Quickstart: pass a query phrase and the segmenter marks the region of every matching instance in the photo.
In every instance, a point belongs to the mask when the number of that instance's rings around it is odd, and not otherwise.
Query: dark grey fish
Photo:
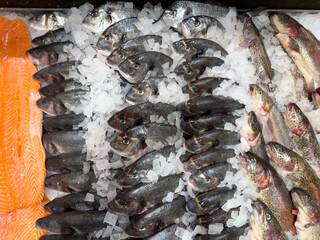
[[[107,211],[99,211],[95,210],[93,211],[74,211],[58,213],[54,213],[42,218],[38,219],[36,222],[36,228],[47,231],[51,233],[62,234],[76,235],[77,234],[90,233],[99,230],[108,226],[108,224],[104,223],[104,219]]]
[[[39,238],[39,240],[87,240],[88,238],[88,236],[86,235],[71,235],[65,234],[63,235],[53,234],[51,235],[44,235]]]
[[[182,224],[174,224],[155,234],[144,239],[149,240],[179,240],[182,238],[177,237],[175,233],[175,232],[179,226],[180,227],[182,228],[185,226]]]
[[[225,78],[213,77],[209,77],[207,78],[203,78],[198,80],[194,80],[187,83],[187,85],[182,88],[182,92],[185,93],[189,93],[189,95],[193,97],[196,96],[200,96],[204,93],[212,93],[212,92],[215,88],[219,87],[221,83],[225,80],[229,80]]]
[[[28,21],[28,25],[37,30],[53,30],[58,29],[63,27],[67,20],[67,12],[63,12],[53,11],[51,12],[46,12],[46,13],[31,17]]]
[[[169,68],[174,61],[168,56],[160,52],[145,51],[145,52],[139,53],[129,57],[119,65],[120,74],[128,81],[132,83],[136,83],[144,79],[147,73],[151,70],[158,75],[163,75],[164,71],[164,65]]]
[[[198,57],[198,58],[188,61],[186,61],[177,66],[175,70],[173,71],[178,75],[182,75],[184,76],[184,80],[189,81],[190,81],[202,75],[208,66],[208,68],[211,68],[217,66],[221,66],[224,62],[222,59],[214,57]]]
[[[72,153],[60,154],[56,156],[53,156],[46,158],[45,165],[46,165],[46,169],[52,171],[60,173],[79,171],[83,169],[84,164],[87,160],[87,155],[88,154],[79,152],[77,153]]]
[[[244,235],[248,227],[248,223],[243,226],[238,228],[239,227],[226,227],[220,234],[216,235],[196,235],[195,240],[232,240],[239,239],[239,237]]]
[[[72,79],[70,79],[60,82],[51,84],[46,86],[39,89],[39,92],[41,96],[54,96],[58,93],[63,92],[67,89],[73,89],[77,88],[79,89],[82,85],[81,83],[77,82]]]
[[[82,136],[85,132],[80,130],[77,130],[73,131],[58,131],[46,133],[43,134],[43,140],[42,138],[43,145],[47,153],[51,154],[72,153],[76,152],[80,152],[84,149],[85,145],[85,140]]]
[[[37,65],[46,66],[50,66],[56,64],[61,56],[67,57],[67,53],[64,51],[64,47],[73,45],[74,44],[70,41],[66,41],[66,42],[53,43],[46,45],[33,48],[25,52],[27,56],[33,64]]]
[[[85,120],[86,116],[82,114],[64,114],[66,115],[61,115],[43,118],[43,126],[44,130],[50,132],[48,131],[67,130],[72,130]]]
[[[49,31],[43,35],[37,37],[32,40],[32,45],[36,47],[50,44],[56,42],[60,42],[65,36],[69,35],[65,30],[64,28],[61,28],[53,31]]]
[[[46,178],[45,182],[45,186],[50,189],[55,189],[53,190],[69,193],[75,192],[88,191],[92,189],[92,185],[96,180],[95,175],[92,170],[88,173],[84,173],[83,171],[77,171],[79,172],[74,172],[59,174],[50,175],[50,176]]]

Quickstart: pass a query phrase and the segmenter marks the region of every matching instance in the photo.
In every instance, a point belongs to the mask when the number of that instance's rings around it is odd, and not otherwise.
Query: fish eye
[[[132,176],[133,178],[137,178],[138,176],[137,172],[133,173]]]
[[[146,229],[143,225],[143,227],[137,227],[135,228],[139,231],[144,231]]]
[[[305,196],[306,200],[310,201],[311,199],[310,195],[306,194]]]
[[[144,94],[144,90],[142,89],[138,89],[138,91],[137,91],[139,95],[143,95]]]
[[[101,38],[107,41],[110,41],[111,38],[110,35],[105,35],[107,36],[101,35]]]
[[[250,160],[252,161],[251,162],[254,164],[256,164],[256,159],[254,158]]]
[[[278,152],[282,153],[283,152],[282,148],[278,147],[277,150]]]
[[[120,123],[125,124],[126,122],[126,121],[123,117],[121,120],[120,118]]]
[[[120,53],[119,57],[121,58],[119,59],[124,59],[125,57],[123,53]]]
[[[96,17],[100,14],[96,11],[91,11],[89,14],[90,16],[95,18]]]
[[[199,27],[200,25],[200,21],[199,21],[196,19],[194,19],[194,23],[195,27]]]
[[[260,89],[258,92],[259,95],[262,95],[262,91]]]
[[[310,226],[309,222],[308,224],[307,224],[303,227],[308,228],[310,227]]]
[[[210,183],[211,179],[209,178],[205,178],[204,181],[206,183]]]
[[[177,15],[177,11],[176,10],[173,10],[169,11],[169,14],[173,16],[176,16]]]
[[[140,66],[139,63],[134,63],[133,68],[138,69],[139,69]]]
[[[266,220],[269,221],[270,221],[272,217],[271,218],[271,214],[267,213],[266,216]]]
[[[190,51],[190,47],[187,45],[186,44],[185,49],[186,51]]]
[[[34,52],[36,57],[38,58],[42,57],[42,55],[41,51],[36,51]]]
[[[42,101],[42,105],[44,108],[48,108],[49,104],[48,101],[44,100]]]
[[[130,141],[129,138],[125,137],[121,140],[122,143],[128,145]]]
[[[123,209],[124,207],[125,209],[128,208],[127,204],[123,204],[121,205]]]

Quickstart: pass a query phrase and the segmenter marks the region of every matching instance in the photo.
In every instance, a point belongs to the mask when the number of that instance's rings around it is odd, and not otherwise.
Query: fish
[[[274,141],[279,143],[287,147],[291,147],[291,140],[288,129],[285,123],[284,117],[283,117],[282,113],[278,107],[268,95],[267,93],[262,90],[259,86],[255,84],[251,84],[250,87],[251,100],[255,108],[255,112],[257,115],[258,119],[262,124],[262,130],[264,138],[266,142]]]
[[[187,202],[186,206],[186,210],[191,213],[200,216],[208,213],[214,209],[219,208],[224,205],[227,201],[233,197],[235,191],[235,187],[234,189],[231,189],[224,187],[220,188],[217,188],[211,191],[206,192],[198,195],[193,199],[191,199]]]
[[[44,130],[48,132],[62,130],[72,130],[85,120],[86,116],[83,114],[65,114],[63,115],[54,116],[50,117],[47,117],[43,119],[43,126]]]
[[[79,171],[83,170],[84,166],[84,164],[87,160],[87,155],[86,153],[76,152],[72,152],[74,153],[69,153],[61,154],[54,156],[48,157],[45,162],[46,168],[47,170],[56,172],[58,173],[62,173]]]
[[[85,140],[82,136],[84,135],[85,131],[79,130],[76,130],[72,131],[57,131],[45,133],[43,135],[43,140],[42,138],[43,145],[47,153],[52,154],[70,153],[81,152],[83,149],[85,145]]]
[[[86,235],[77,235],[61,234],[52,234],[48,235],[45,235],[39,238],[39,240],[87,240],[88,238],[88,236]],[[102,238],[99,239],[102,240]],[[93,239],[92,237],[91,239]],[[103,239],[105,239],[104,237]]]
[[[284,231],[290,231],[294,236],[296,232],[294,225],[294,217],[292,213],[293,206],[290,195],[283,180],[281,178],[277,172],[268,161],[262,159],[256,155],[250,152],[247,152],[241,155],[240,162],[240,167],[244,169],[246,178],[251,182],[255,184],[258,195],[258,199],[265,203],[277,220]]]
[[[289,103],[286,108],[284,115],[286,125],[291,133],[292,145],[295,151],[308,162],[313,169],[316,173],[320,179],[320,147],[313,128],[308,119],[305,115],[297,105],[293,103]]]
[[[44,210],[49,214],[54,213],[58,213],[76,210],[77,211],[81,211],[98,210],[100,206],[100,201],[101,197],[96,194],[92,193],[91,193],[94,197],[94,201],[86,201],[86,196],[90,193],[86,192],[77,192],[75,193],[71,193],[67,195],[60,197],[54,199],[45,205],[44,206]]]
[[[146,79],[144,79],[132,86],[130,90],[128,92],[125,97],[126,101],[132,105],[140,103],[145,102],[153,95],[157,95],[158,91],[158,84],[163,81],[165,81],[166,77],[162,76],[158,76],[154,77],[150,77]]]
[[[77,89],[81,88],[82,84],[72,79],[69,79],[61,82],[55,83],[50,84],[39,89],[39,92],[41,96],[54,96],[58,93],[63,92],[67,91],[65,90]]]
[[[106,227],[109,225],[103,222],[107,211],[92,210],[94,211],[72,211],[68,212],[54,213],[42,218],[39,218],[36,222],[36,227],[41,230],[44,230],[51,233],[58,234],[65,234],[74,235],[94,232]]]
[[[169,192],[174,192],[179,184],[179,180],[182,176],[180,173],[175,175],[171,175],[161,178],[159,178],[157,182],[153,183],[142,183],[117,193],[116,197],[112,201],[108,203],[108,210],[118,214],[123,214],[131,216],[143,213],[148,209],[160,202],[161,202],[162,198],[166,196]]]
[[[176,150],[174,146],[168,146],[159,150],[155,150],[148,153],[144,155],[140,158],[134,163],[128,166],[123,170],[118,172],[114,177],[114,179],[116,179],[117,184],[122,187],[129,187],[137,184],[141,182],[142,179],[146,177],[148,171],[153,169],[153,163],[155,159],[162,157],[166,158],[169,157],[170,153],[175,151]]]
[[[208,49],[215,51],[213,52],[218,52],[218,51],[222,54],[220,55],[225,57],[229,53],[222,47],[217,43],[207,39],[197,38],[189,38],[187,39],[182,39],[173,43],[172,46],[175,52],[184,55],[184,58],[189,59],[193,58],[192,57],[205,54]],[[218,63],[218,59],[214,60]]]
[[[229,11],[228,8],[216,2],[210,3],[190,1],[175,1],[163,12],[159,19],[163,21],[170,26],[177,29],[182,21],[187,18],[191,16],[197,16],[202,15],[217,18],[225,17]]]
[[[160,52],[147,51],[140,53],[136,54],[129,57],[125,60],[119,65],[119,72],[127,81],[131,83],[135,83],[139,82],[144,79],[148,72],[151,70],[158,75],[163,75],[166,65],[168,64],[167,69],[172,65],[173,61],[170,57]]]
[[[59,28],[59,29],[51,31],[49,31],[43,35],[37,37],[32,40],[31,42],[34,47],[42,46],[50,44],[55,42],[59,42],[67,36],[69,35],[65,30],[64,28]]]
[[[181,224],[174,224],[170,226],[165,228],[165,229],[151,236],[144,238],[147,240],[175,240],[182,239],[175,235],[175,233],[178,227],[182,227],[181,228],[185,225]]]
[[[221,66],[224,62],[222,59],[214,57],[197,57],[195,59],[183,62],[179,65],[178,65],[174,71],[176,75],[180,76],[183,75],[184,79],[184,80],[189,81],[193,80],[202,75],[206,69],[207,68],[212,68],[217,66]]]
[[[215,26],[223,31],[225,31],[225,29],[223,25],[216,19],[212,17],[203,15],[198,15],[200,16],[192,16],[185,19],[182,22],[178,27],[179,32],[181,32],[185,38],[204,37],[210,27]]]
[[[88,173],[84,173],[83,171],[77,171],[79,172],[74,172],[58,174],[51,175],[45,179],[45,185],[47,188],[62,192],[71,193],[75,192],[88,191],[92,189],[92,185],[96,180],[95,175],[92,170]]]
[[[212,93],[213,90],[220,86],[220,84],[224,81],[229,79],[217,77],[207,77],[209,78],[204,78],[197,80],[190,81],[182,88],[182,92],[185,93],[189,93],[189,94],[191,97],[200,96],[204,93]]]
[[[107,56],[111,54],[111,52],[120,46],[127,41],[134,38],[139,36],[140,32],[137,28],[134,23],[138,22],[138,19],[135,17],[131,18],[128,18],[121,20],[117,23],[113,24],[103,31],[103,32],[100,36],[96,46],[97,51],[101,53],[103,55]]]
[[[320,204],[312,197],[308,193],[303,190],[299,188],[293,188],[291,191],[292,200],[296,209],[297,214],[296,227],[298,234],[299,238],[303,240],[313,239],[317,239],[319,237],[320,227]]]
[[[235,123],[235,120],[239,117],[229,114],[225,114],[221,113],[223,114],[211,114],[203,116],[198,117],[190,118],[185,121],[181,121],[180,126],[180,128],[185,134],[192,135],[198,134],[216,128],[223,128],[226,123]]]
[[[58,83],[63,81],[67,79],[70,72],[74,68],[78,65],[78,61],[68,61],[64,62],[60,62],[48,67],[44,68],[33,74],[33,76],[32,76],[34,80],[40,83]]]
[[[234,157],[235,155],[234,150],[232,149],[212,149],[199,154],[193,155],[186,161],[183,162],[183,166],[182,171],[187,172],[192,172],[195,170],[203,169],[203,168],[216,164],[216,163],[227,162],[228,159]]]
[[[202,97],[198,97],[192,98],[188,100],[177,105],[176,109],[181,112],[181,116],[184,118],[185,117],[189,117],[201,115],[208,113],[212,114],[225,113],[231,113],[236,110],[243,109],[244,105],[233,99],[228,97],[218,96],[200,96]]]
[[[144,124],[150,122],[150,117],[153,115],[157,115],[166,118],[168,117],[168,115],[175,111],[175,107],[169,104],[158,102],[160,103],[154,103],[146,102],[127,107],[120,111],[112,115],[108,120],[108,125],[112,128],[117,131],[123,132],[128,130],[143,123]]]
[[[130,6],[126,5],[128,3],[121,1],[117,1],[115,2],[111,1],[107,1],[107,2],[95,8],[89,12],[83,21],[82,24],[85,28],[95,33],[98,33],[103,31],[111,25],[120,21],[124,19],[133,17],[137,17],[139,12],[140,12],[134,5]]]
[[[317,175],[310,166],[304,158],[299,156],[298,154],[291,150],[275,142],[271,142],[266,145],[266,150],[271,163],[275,168],[277,170],[284,170],[283,176],[284,175],[286,179],[291,181],[293,187],[298,187],[303,189],[306,191],[320,203],[320,180]]]
[[[151,43],[157,43],[161,45],[162,43],[162,38],[161,36],[153,35],[146,35],[142,36],[136,37],[124,43],[112,52],[107,58],[107,64],[112,67],[116,69],[117,69],[121,62],[122,62],[127,59],[127,58],[140,52],[144,52],[149,49],[145,48],[150,45],[148,44]]]
[[[195,190],[199,192],[204,192],[212,190],[214,190],[224,179],[227,171],[233,170],[232,169],[231,165],[226,162],[225,163],[221,162],[222,163],[217,163],[200,169],[192,173],[189,177],[188,181],[188,185]]]
[[[209,235],[196,235],[194,239],[195,240],[208,240],[212,239],[217,240],[231,240],[238,239],[242,236],[247,234],[245,234],[247,227],[248,229],[248,224],[246,224],[240,227],[225,227],[220,234]]]
[[[185,149],[189,152],[199,154],[197,153],[202,153],[208,150],[209,149],[219,149],[227,145],[234,145],[238,143],[239,143],[240,135],[236,132],[220,129],[213,129],[213,130],[194,135],[193,137],[185,141],[184,146]]]
[[[67,52],[64,51],[65,47],[73,46],[73,44],[71,41],[68,41],[64,42],[52,43],[47,45],[36,47],[26,51],[27,56],[33,64],[43,66],[50,66],[56,64],[60,59],[68,57],[67,56]]]
[[[31,48],[31,40],[27,26],[24,21],[19,19],[11,20],[6,18],[0,17],[0,77],[1,91],[0,104],[1,108],[0,135],[0,214],[4,219],[9,218],[9,220],[15,218],[15,214],[3,215],[17,209],[38,205],[42,202],[44,194],[44,187],[43,183],[46,175],[45,167],[44,163],[45,159],[45,153],[41,142],[42,134],[42,112],[34,105],[39,97],[38,90],[40,85],[32,79],[32,75],[37,71],[35,67],[25,55],[25,51]],[[34,231],[33,226],[27,219],[25,223],[21,218],[21,221],[13,223],[12,227],[1,227],[0,232],[9,237],[5,239],[13,239],[11,234],[17,234],[19,240],[33,234],[39,237],[39,232]],[[25,224],[20,230],[14,231],[14,226],[20,227],[20,223]],[[23,236],[27,231],[26,227],[30,228],[30,232]],[[5,220],[1,220],[0,223],[5,224]],[[29,214],[20,212],[22,215]]]
[[[110,147],[112,151],[124,157],[131,158],[137,158],[141,156],[145,152],[148,150],[148,146],[146,140],[151,140],[157,142],[161,142],[168,145],[166,142],[166,138],[175,136],[177,133],[177,128],[174,126],[165,124],[153,123],[148,123],[146,124],[140,125],[130,129],[128,131],[124,132],[119,135],[110,143]]]
[[[255,25],[251,17],[250,18],[247,14],[243,14],[240,18],[244,24],[243,31],[243,38],[242,45],[249,49],[252,63],[255,65],[256,71],[256,75],[260,78],[259,84],[266,88],[269,92],[274,90],[271,88],[272,80],[274,75],[274,71],[271,67],[271,63],[267,53],[259,31]]]
[[[145,212],[140,215],[132,217],[130,225],[125,230],[126,234],[132,237],[146,237],[152,235],[152,234],[160,231],[166,227],[174,223],[176,219],[182,217],[186,212],[185,208],[186,202],[184,197],[181,196],[176,198],[172,202],[168,202],[149,210]]]
[[[74,89],[72,90],[58,93],[54,96],[50,96],[44,97],[40,99],[36,102],[36,105],[44,112],[50,115],[55,116],[59,115],[75,113],[75,111],[80,111],[84,106],[83,102],[86,98],[88,91],[80,89]]]
[[[241,142],[247,144],[245,145],[249,146],[249,151],[257,155],[263,159],[268,160],[268,159],[265,148],[265,141],[262,133],[262,129],[256,115],[253,110],[252,111],[248,113],[248,119],[247,124],[243,125],[243,135],[241,138]]]
[[[62,28],[67,21],[67,12],[62,12],[55,11],[51,12],[46,12],[46,13],[35,16],[32,17],[28,19],[28,25],[37,30],[53,30],[57,29]]]
[[[250,227],[254,235],[254,239],[260,240],[271,239],[286,240],[288,239],[285,233],[281,228],[277,220],[274,216],[270,210],[262,201],[258,200],[254,202],[253,201],[252,207],[253,211],[251,212],[250,221],[249,219]]]

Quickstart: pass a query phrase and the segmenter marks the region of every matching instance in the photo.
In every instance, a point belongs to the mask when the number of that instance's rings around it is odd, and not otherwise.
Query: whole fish
[[[67,114],[74,113],[74,111],[80,111],[84,106],[83,102],[86,98],[88,91],[80,89],[75,89],[66,92],[62,92],[58,93],[54,96],[43,97],[36,102],[36,105],[44,112],[48,114],[53,116]]]
[[[46,66],[50,66],[56,64],[61,58],[62,57],[67,57],[67,52],[64,51],[64,48],[74,44],[70,41],[53,43],[50,44],[33,48],[25,52],[27,56],[33,64],[37,65]]]
[[[173,146],[168,146],[159,150],[155,150],[150,152],[146,154],[140,158],[134,163],[128,166],[122,171],[118,172],[114,177],[114,179],[116,179],[118,185],[122,187],[129,187],[139,183],[142,179],[146,177],[148,171],[153,169],[153,163],[156,158],[162,157],[166,158],[169,157],[169,156],[171,152],[175,152],[175,147]]]
[[[242,155],[240,162],[240,166],[244,169],[246,177],[257,186],[258,199],[264,202],[271,211],[274,216],[275,216],[281,227],[285,231],[289,231],[295,235],[294,218],[292,214],[293,205],[288,191],[284,182],[273,167],[272,167],[268,161],[262,159],[256,155],[250,152],[247,152]]]
[[[99,211],[95,210],[93,211],[74,211],[58,213],[54,213],[47,216],[43,218],[38,219],[36,222],[36,227],[41,230],[47,231],[51,233],[62,234],[76,235],[77,234],[90,233],[107,227],[109,225],[103,222],[107,211]]]
[[[278,107],[273,101],[259,86],[255,84],[250,84],[250,91],[252,102],[256,108],[255,112],[262,123],[262,131],[266,142],[273,141],[277,142],[287,147],[291,147],[291,140],[289,135],[289,131],[285,123],[283,115]]]
[[[221,66],[224,62],[222,59],[214,57],[198,57],[192,60],[186,61],[177,66],[174,71],[178,76],[183,74],[184,80],[189,81],[190,81],[202,75],[206,69],[208,66],[208,68],[212,68],[216,66]]]
[[[45,131],[50,132],[48,131],[67,130],[72,130],[82,122],[85,120],[86,116],[82,114],[66,114],[64,115],[60,115],[51,117],[47,117],[43,119],[43,127]]]
[[[181,121],[180,125],[180,129],[185,133],[189,135],[193,135],[198,134],[205,131],[211,130],[214,128],[223,128],[226,123],[234,123],[235,121],[238,117],[230,114],[225,114],[221,113],[223,114],[212,114],[204,116],[192,118],[190,118],[186,121]]]
[[[215,88],[219,87],[222,82],[229,79],[224,78],[214,77],[209,77],[207,78],[203,78],[198,80],[194,80],[187,83],[187,85],[182,88],[182,92],[185,93],[189,93],[190,96],[200,96],[204,93],[212,93],[212,92]]]
[[[125,231],[129,236],[134,237],[146,237],[152,235],[152,234],[160,231],[166,227],[174,223],[176,219],[182,217],[186,212],[185,208],[186,202],[184,197],[180,196],[175,199],[171,202],[168,202],[147,211],[140,215],[131,218],[131,224],[127,227]]]
[[[159,20],[163,20],[165,23],[174,28],[178,28],[180,23],[185,19],[191,16],[197,16],[201,15],[213,17],[217,18],[226,16],[229,11],[228,8],[215,2],[211,3],[200,2],[192,1],[175,1],[164,11]]]
[[[144,52],[149,49],[146,49],[147,45],[148,47],[149,42],[157,43],[161,45],[162,43],[162,38],[161,36],[153,35],[146,35],[142,36],[136,37],[124,43],[119,47],[112,52],[107,58],[107,64],[112,67],[116,69],[118,69],[119,64],[129,57],[136,54],[140,52]]]
[[[309,193],[312,196],[320,203],[320,180],[315,173],[306,160],[301,157],[293,151],[279,144],[274,142],[269,142],[266,146],[267,153],[269,157],[271,164],[277,169],[284,170],[285,178],[291,181],[293,187],[298,187],[303,189]]]
[[[257,117],[253,111],[250,111],[248,115],[248,122],[243,127],[244,133],[242,137],[241,136],[241,141],[249,146],[249,151],[257,155],[263,159],[268,160],[267,154],[266,154],[264,137],[263,136],[261,127],[258,121]]]
[[[320,204],[306,192],[299,188],[293,188],[291,191],[292,200],[295,208],[297,209],[297,220],[295,224],[298,233],[299,239],[306,240],[319,238],[320,226]]]
[[[82,84],[73,80],[74,79],[69,79],[61,82],[50,84],[46,86],[39,89],[39,92],[41,96],[54,96],[58,93],[63,92],[66,90],[77,89],[81,88]]]
[[[213,149],[199,154],[193,155],[186,161],[183,162],[183,167],[182,171],[186,172],[190,172],[204,168],[214,164],[223,162],[227,162],[228,159],[234,157],[235,155],[234,150],[232,149]]]
[[[63,28],[63,27],[67,20],[67,13],[65,12],[60,12],[55,11],[51,12],[47,12],[43,14],[36,16],[31,17],[28,21],[28,25],[37,30],[54,30],[59,28]]]
[[[220,29],[224,31],[225,29],[223,25],[216,19],[212,17],[208,16],[201,15],[197,16],[192,16],[183,20],[178,29],[183,35],[183,36],[187,38],[198,37],[204,37],[210,27],[215,26]]]
[[[74,68],[75,68],[78,63],[77,61],[68,61],[64,62],[61,62],[51,66],[42,69],[37,72],[32,76],[34,80],[40,83],[58,83],[63,81],[68,78],[69,72]]]
[[[125,132],[120,134],[117,138],[110,143],[110,148],[116,153],[122,156],[130,158],[137,158],[141,156],[149,147],[146,142],[147,139],[151,140],[155,142],[161,142],[168,145],[166,142],[166,138],[175,136],[177,132],[177,128],[175,126],[163,124],[153,123],[149,123],[143,125],[137,126]]]
[[[125,97],[127,102],[131,104],[135,104],[145,102],[149,99],[150,96],[155,95],[157,94],[158,90],[158,84],[166,79],[166,77],[162,76],[157,76],[155,77],[151,77],[147,79],[145,79],[139,82],[132,86],[128,93],[127,93]]]
[[[209,235],[195,235],[197,236],[193,239],[195,240],[233,240],[238,239],[242,236],[245,235],[246,229],[248,228],[248,224],[246,224],[240,227],[225,227],[221,233],[219,234]]]
[[[314,131],[308,119],[297,105],[293,103],[291,103],[286,106],[286,110],[284,114],[285,118],[285,122],[291,133],[292,137],[292,145],[295,151],[307,161],[320,178],[320,147],[318,142]]]
[[[176,175],[170,175],[164,178],[160,178],[157,182],[153,183],[142,183],[133,187],[117,193],[117,195],[112,201],[108,203],[108,209],[113,212],[120,214],[125,214],[130,216],[142,213],[151,207],[160,202],[161,202],[162,198],[166,196],[169,192],[174,192],[179,184],[179,179],[181,178],[181,174]]]
[[[165,228],[165,229],[153,235],[146,238],[144,239],[149,240],[179,240],[182,238],[180,238],[175,235],[175,233],[178,227],[184,227],[184,225],[182,224],[174,224],[170,226]]]
[[[200,115],[207,113],[215,114],[220,113],[230,113],[236,110],[240,109],[244,107],[244,105],[233,99],[228,97],[219,96],[215,95],[217,96],[203,96],[190,99],[177,105],[177,110],[181,112],[181,116],[184,117],[188,117]]]
[[[84,166],[84,162],[88,161],[87,160],[87,155],[88,154],[79,152],[77,153],[72,153],[60,154],[56,156],[53,156],[46,158],[45,165],[46,165],[46,169],[52,171],[60,173],[79,171],[81,171],[82,170]]]
[[[203,193],[200,194],[193,199],[190,199],[187,203],[186,207],[187,211],[193,214],[199,215],[203,215],[208,213],[212,210],[216,208],[219,208],[224,205],[227,201],[233,197],[235,190],[236,189],[231,189],[224,187],[222,188],[216,188],[215,190]]]
[[[195,38],[191,38],[187,39],[182,39],[173,43],[172,46],[174,50],[178,53],[184,55],[185,59],[189,59],[196,55],[204,55],[208,49],[215,51],[213,52],[220,51],[221,55],[224,56],[228,55],[228,54],[225,49],[215,42],[212,41],[207,39]]]
[[[75,130],[73,131],[57,131],[46,133],[43,134],[43,137],[42,142],[45,149],[47,153],[51,154],[72,153],[77,152],[81,152],[85,146],[85,140],[82,136],[85,132],[86,131]]]
[[[250,219],[249,221],[251,230],[252,230],[255,238],[254,239],[260,240],[271,239],[286,240],[288,239],[285,233],[281,228],[277,220],[274,216],[270,210],[262,201],[258,200],[254,202],[253,201],[252,207],[253,211],[251,213]]]
[[[204,168],[202,168],[196,171],[191,174],[188,180],[188,185],[195,190],[199,192],[205,192],[207,191],[214,190],[218,184],[219,185],[225,178],[226,172],[232,170],[232,169],[231,165],[226,162],[220,162],[222,163],[217,163]]]
[[[99,38],[99,39],[96,46],[97,50],[103,55],[107,56],[114,50],[120,46],[127,41],[136,37],[139,36],[139,31],[135,25],[134,23],[138,22],[138,19],[134,17],[135,18],[127,18],[120,21],[110,26],[106,29],[104,31]]]
[[[175,107],[169,104],[158,102],[160,103],[156,103],[144,102],[146,103],[135,104],[137,105],[130,106],[114,114],[110,117],[108,121],[108,125],[115,130],[121,132],[126,131],[133,127],[150,122],[150,117],[153,115],[157,115],[166,118],[168,117],[168,115],[175,111]]]
[[[46,178],[45,182],[45,186],[50,189],[53,189],[57,191],[69,193],[75,192],[88,191],[92,189],[92,185],[96,180],[95,175],[92,171],[88,173],[84,173],[83,171],[77,171],[79,172],[74,172],[59,174],[50,175],[50,176]]]
[[[98,33],[103,31],[108,27],[113,24],[127,18],[136,17],[140,11],[133,5],[129,7],[126,2],[118,1],[115,2],[111,1],[107,1],[107,2],[95,8],[89,12],[83,21],[82,25],[89,30],[95,33]]]
[[[238,143],[239,143],[240,136],[237,132],[233,132],[228,130],[218,129],[213,129],[213,130],[194,135],[193,137],[185,141],[184,146],[187,151],[192,153],[196,153],[196,154],[204,152],[211,148],[218,149],[219,149],[227,145],[234,145]]]
[[[56,42],[60,42],[63,38],[69,35],[65,30],[64,28],[60,28],[60,29],[49,31],[43,35],[39,36],[35,38],[31,41],[32,45],[35,47],[46,45]]]
[[[144,79],[148,72],[151,70],[158,75],[163,75],[164,70],[166,65],[167,65],[168,70],[173,61],[170,57],[160,52],[147,51],[145,52],[139,53],[129,57],[119,65],[120,74],[128,81],[131,83],[136,83]]]

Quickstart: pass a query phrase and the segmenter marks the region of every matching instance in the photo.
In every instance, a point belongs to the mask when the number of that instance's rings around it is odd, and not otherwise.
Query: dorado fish
[[[206,78],[203,78],[198,80],[194,80],[187,83],[187,85],[182,88],[182,92],[185,93],[189,93],[189,95],[194,96],[200,96],[204,93],[212,93],[212,92],[215,88],[219,87],[222,82],[229,79],[224,78],[214,77],[210,77]]]
[[[67,91],[73,89],[77,89],[81,88],[82,84],[73,80],[74,79],[68,79],[68,80],[56,83],[51,84],[46,86],[39,89],[39,92],[41,96],[54,96],[58,93]]]
[[[77,153],[72,153],[60,154],[56,156],[52,156],[47,158],[45,163],[46,167],[47,170],[56,172],[61,173],[69,172],[80,171],[84,168],[84,164],[87,160],[87,155],[88,154],[79,152]]]
[[[65,12],[60,12],[55,11],[51,12],[47,12],[43,14],[36,16],[31,17],[28,21],[28,25],[37,30],[53,30],[61,28],[63,28],[63,27],[67,20],[67,13]]]
[[[81,114],[64,114],[66,115],[61,115],[50,117],[48,117],[44,118],[42,123],[43,125],[44,130],[48,132],[50,131],[67,130],[72,130],[77,127],[79,128],[79,126],[78,125],[84,121],[86,117],[85,115]]]
[[[69,35],[65,30],[64,28],[61,28],[53,31],[49,31],[43,35],[37,37],[33,39],[31,43],[35,47],[46,45],[56,42],[58,42],[62,41],[62,39]]]

